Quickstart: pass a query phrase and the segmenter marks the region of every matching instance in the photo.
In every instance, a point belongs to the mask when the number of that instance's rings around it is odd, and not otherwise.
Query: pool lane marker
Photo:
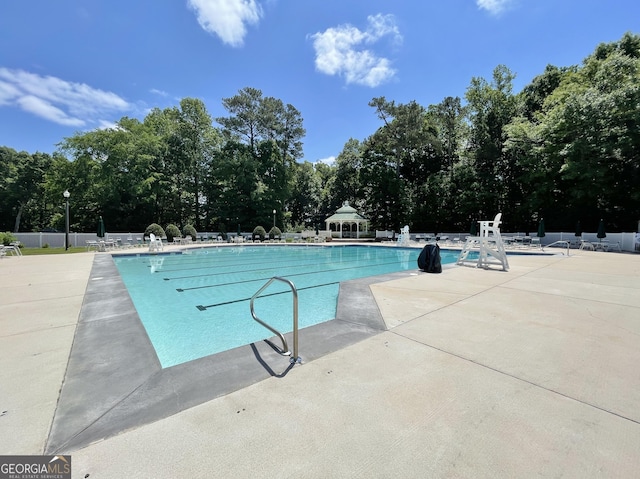
[[[225,286],[236,284],[247,283],[259,281],[265,281],[271,279],[271,277],[266,277],[264,278],[258,278],[247,280],[243,280],[210,285],[198,286],[187,288],[176,288],[176,292],[181,292]],[[364,269],[359,265],[342,268],[338,268],[315,271],[310,271],[298,273],[287,274],[286,277],[320,274],[328,272],[344,271],[351,269]],[[379,263],[371,266],[379,267],[398,263],[395,261],[386,263]],[[260,268],[263,270],[276,269],[275,267],[273,268]],[[210,276],[220,274],[217,273]]]
[[[216,273],[194,274],[187,276],[166,277],[162,278],[166,281],[171,281],[185,279],[223,275],[227,275],[243,266],[251,264],[255,264],[255,260],[250,262],[219,264],[211,265],[195,268],[171,269],[162,268],[162,272],[166,273],[190,270],[199,270],[203,269],[208,270],[214,267],[220,269],[229,267],[234,269],[227,271],[223,271]],[[360,259],[354,256],[345,260],[342,257],[339,262],[332,258],[323,258],[327,260],[319,262],[318,261],[308,262],[310,258],[306,258],[290,262],[289,268],[302,268],[312,266],[340,263],[353,263],[360,264]],[[275,262],[272,266],[268,263],[257,268],[251,269],[242,269],[241,273],[264,270],[268,270],[282,267]],[[384,265],[392,263],[379,263]]]
[[[204,269],[210,268],[210,265],[202,266],[203,261],[214,263],[216,267],[224,267],[229,266],[233,267],[246,265],[255,263],[256,259],[265,260],[263,252],[257,253],[247,253],[242,255],[242,261],[238,261],[238,258],[232,257],[233,258],[214,256],[205,258],[193,259],[193,263],[188,260],[181,260],[180,264],[182,267],[175,268],[176,263],[165,265],[163,270],[169,272],[174,272]],[[297,255],[292,257],[292,263],[317,259],[317,252],[313,253],[309,252],[309,248],[305,248],[304,255]],[[340,261],[346,257],[357,258],[361,255],[355,250],[340,253]],[[335,257],[329,256],[323,256],[324,259],[332,260]],[[196,267],[184,267],[190,265],[199,265]],[[273,259],[277,260],[277,256]]]
[[[205,311],[210,308],[231,304],[242,302],[250,301],[251,297],[247,298],[243,298],[235,300],[217,303],[209,305],[197,305],[196,308],[201,311]],[[297,288],[297,291],[301,291],[311,289],[338,284],[341,282],[339,281],[333,282],[299,288]],[[263,298],[273,296],[290,293],[290,290],[283,291],[266,294],[259,296],[259,298]]]

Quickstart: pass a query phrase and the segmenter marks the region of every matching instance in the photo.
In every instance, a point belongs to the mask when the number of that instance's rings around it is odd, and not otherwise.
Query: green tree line
[[[534,231],[541,217],[548,229],[572,231],[579,220],[584,229],[594,230],[602,217],[611,231],[634,231],[640,215],[640,37],[629,32],[616,42],[600,44],[580,65],[565,67],[548,66],[517,94],[513,92],[514,75],[505,65],[496,66],[491,79],[473,78],[463,97],[446,97],[439,104],[423,106],[414,101],[403,104],[379,96],[368,103],[381,124],[368,138],[348,140],[333,165],[302,161],[305,131],[301,113],[293,106],[248,87],[222,102],[228,116],[212,119],[201,99],[184,98],[177,107],[152,110],[142,121],[124,117],[113,128],[83,132],[62,140],[54,154],[18,152],[9,147],[0,147],[0,230],[35,231],[45,228],[64,229],[63,190],[71,191],[73,231],[94,231],[98,216],[102,215],[110,231],[140,231],[151,223],[195,226],[198,231],[233,231],[271,225],[275,209],[277,224],[285,229],[315,227],[347,200],[370,220],[372,229],[396,229],[408,223],[413,231],[468,231],[471,222],[503,212],[504,231]]]

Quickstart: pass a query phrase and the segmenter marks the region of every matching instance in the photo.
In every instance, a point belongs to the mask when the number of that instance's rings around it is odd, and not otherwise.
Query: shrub
[[[165,235],[166,233],[167,240],[169,243],[173,242],[174,238],[182,236],[181,235],[179,228],[173,224],[168,224],[165,230]]]
[[[144,236],[149,236],[152,232],[156,237],[160,238],[162,238],[165,236],[165,232],[163,228],[159,225],[156,223],[151,223],[146,229],[144,233]]]
[[[259,237],[260,241],[264,241],[266,234],[264,227],[260,226],[258,226],[254,228],[252,236],[252,240],[255,240],[257,235]]]
[[[301,233],[306,229],[304,224],[300,223],[295,223],[297,224],[289,224],[287,228],[287,232],[297,233]]]
[[[191,236],[192,240],[196,242],[197,236],[197,232],[195,228],[192,225],[188,224],[183,229],[183,235],[186,239],[187,236]]]
[[[277,237],[281,237],[282,233],[280,229],[277,227],[275,226],[271,228],[269,232],[269,238],[272,239],[276,238]]]
[[[11,244],[12,242],[16,242],[17,238],[10,232],[3,232],[5,233],[0,232],[0,244],[7,246]]]

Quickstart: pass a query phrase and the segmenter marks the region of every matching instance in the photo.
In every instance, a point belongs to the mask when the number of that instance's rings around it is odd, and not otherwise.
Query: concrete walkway
[[[139,478],[284,477],[324,478],[451,477],[487,478],[538,477],[637,477],[640,460],[640,255],[574,251],[569,256],[510,256],[510,272],[448,266],[439,276],[420,273],[370,287],[389,330],[294,368],[283,378],[273,377],[171,416],[71,452],[74,478]],[[63,381],[94,253],[70,255],[2,258],[0,268],[0,454],[43,454]]]

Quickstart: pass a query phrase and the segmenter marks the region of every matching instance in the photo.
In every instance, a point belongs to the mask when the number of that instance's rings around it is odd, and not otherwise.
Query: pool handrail
[[[566,256],[569,256],[570,246],[570,242],[566,240],[559,240],[544,246],[540,246],[543,252],[545,247],[550,247],[556,245],[561,245],[566,246],[567,251],[566,252]]]
[[[298,355],[298,293],[294,283],[285,278],[274,276],[267,281],[252,297],[250,301],[250,309],[253,319],[271,331],[280,338],[283,345],[282,350],[275,345],[272,345],[281,355],[290,356],[290,363],[300,363],[301,359]],[[255,299],[274,281],[280,281],[288,284],[291,289],[293,296],[293,356],[289,348],[286,339],[283,334],[259,318],[255,313],[254,304]]]

